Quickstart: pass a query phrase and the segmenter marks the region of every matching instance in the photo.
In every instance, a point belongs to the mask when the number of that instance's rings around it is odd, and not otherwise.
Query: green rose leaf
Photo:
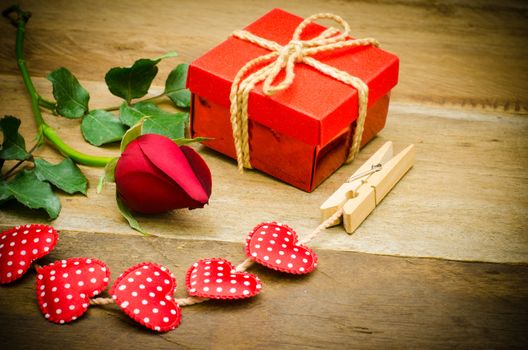
[[[129,102],[134,98],[140,98],[147,94],[149,88],[158,71],[157,63],[161,60],[139,59],[130,67],[118,67],[110,69],[105,76],[106,83],[111,93],[124,99]]]
[[[0,181],[0,205],[9,200],[13,198],[13,196],[8,187],[7,182],[3,181]]]
[[[53,192],[49,183],[40,181],[33,170],[24,170],[17,175],[14,180],[7,183],[7,189],[16,200],[27,207],[34,209],[45,209],[51,219],[55,219],[60,214],[61,206],[59,199]]]
[[[155,118],[163,116],[180,116],[176,118],[184,118],[186,123],[188,119],[188,114],[184,112],[177,112],[175,113],[166,111],[160,108],[155,104],[151,102],[139,102],[134,105],[135,110],[140,112],[145,117],[150,117]]]
[[[97,187],[97,193],[101,193],[102,190],[105,183],[106,182],[115,182],[115,170],[119,157],[115,157],[117,158],[113,158],[105,167],[104,170],[104,174],[100,176]]]
[[[168,94],[168,96],[173,102],[177,107],[184,108],[190,108],[191,100],[191,94],[190,90],[186,89],[182,90]]]
[[[179,138],[183,138],[185,133],[185,126],[189,119],[188,113],[184,112],[178,112],[174,113],[165,111],[159,108],[156,104],[149,102],[141,102],[131,106],[122,105],[120,111],[120,118],[123,123],[135,127],[142,121],[141,126],[141,134],[158,134],[166,136],[173,139]],[[132,131],[137,133],[137,130]]]
[[[35,173],[39,180],[44,181],[48,181],[56,187],[70,194],[80,192],[86,195],[87,185],[87,180],[86,178],[76,164],[69,158],[64,159],[61,163],[55,165],[50,163],[43,159],[37,158],[35,161]]]
[[[144,114],[144,119],[141,134],[157,134],[172,138],[181,138],[185,136],[185,126],[189,119],[188,113],[184,112],[179,112],[173,113],[162,110],[155,104],[148,102],[143,102],[135,105],[134,108]]]
[[[0,120],[0,128],[3,133],[3,141],[2,146],[0,150],[0,159],[9,160],[23,160],[29,158],[30,154],[26,150],[24,137],[17,132],[21,123],[19,119],[12,116],[6,116]]]
[[[134,107],[133,106],[129,106],[126,102],[122,102],[124,103],[120,106],[120,115],[119,117],[122,123],[130,127],[132,127],[138,123],[145,115]]]
[[[120,119],[122,123],[131,127],[136,125],[141,119],[146,118],[171,117],[177,118],[179,120],[183,120],[186,124],[189,118],[188,113],[184,112],[168,112],[160,108],[155,104],[151,102],[140,102],[130,106],[123,104],[120,109]]]
[[[116,193],[116,199],[120,212],[125,219],[126,219],[129,224],[130,227],[135,230],[146,235],[148,235],[148,233],[142,229],[138,222],[134,217],[132,213],[128,207],[124,204],[119,196],[120,195]]]
[[[170,115],[154,117],[144,119],[143,126],[142,124],[141,134],[157,134],[165,136],[172,139],[183,138],[185,135],[185,124],[186,118],[179,114],[188,114],[186,113],[177,113],[177,115]]]
[[[83,88],[75,77],[68,69],[62,67],[50,73],[47,78],[52,82],[53,90],[53,94],[57,102],[57,110],[59,114],[67,118],[81,118],[88,110],[89,95],[86,89]]]
[[[109,70],[105,76],[105,80],[111,93],[126,100],[129,104],[133,98],[140,98],[147,94],[149,88],[158,71],[157,64],[163,59],[177,56],[176,52],[170,52],[155,59],[139,59],[130,67],[116,67]]]
[[[121,140],[127,128],[116,118],[109,112],[102,110],[92,110],[84,117],[80,127],[84,138],[92,145],[99,146],[104,144]]]
[[[157,65],[162,59],[176,56],[176,53],[171,52],[154,59],[139,59],[130,67],[116,67],[109,70],[105,76],[106,83],[111,93],[126,100],[129,104],[133,98],[140,98],[147,94],[151,84],[158,71]]]
[[[186,88],[186,84],[188,69],[188,64],[179,64],[176,68],[172,70],[168,77],[166,81],[165,88],[165,93],[172,101],[177,107],[186,108],[190,107],[191,92]]]

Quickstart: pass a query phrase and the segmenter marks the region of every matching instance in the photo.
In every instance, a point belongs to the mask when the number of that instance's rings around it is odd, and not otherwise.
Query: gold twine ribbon
[[[270,96],[277,92],[288,88],[293,83],[295,76],[294,69],[295,63],[305,63],[320,72],[355,88],[358,92],[358,117],[347,161],[352,161],[359,151],[367,111],[368,95],[368,86],[360,79],[345,72],[323,63],[310,56],[323,52],[349,47],[373,45],[379,46],[378,41],[372,38],[356,39],[348,39],[351,27],[341,17],[328,13],[319,13],[304,19],[295,30],[291,41],[283,46],[273,41],[262,38],[244,30],[236,31],[231,35],[260,46],[271,51],[248,62],[238,71],[231,86],[230,103],[231,122],[239,171],[243,172],[243,168],[251,168],[250,159],[248,127],[248,107],[249,93],[258,83],[263,82],[262,90],[266,95]],[[306,26],[320,19],[326,19],[331,20],[340,25],[342,31],[332,27],[328,28],[315,38],[308,40],[299,40]],[[274,83],[281,70],[285,70],[285,76],[280,82]],[[263,64],[265,65],[248,75],[254,68]]]

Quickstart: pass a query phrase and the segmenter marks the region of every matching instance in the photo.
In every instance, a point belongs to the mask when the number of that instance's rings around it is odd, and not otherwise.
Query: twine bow
[[[270,96],[277,92],[288,88],[293,83],[295,76],[294,69],[295,63],[305,63],[318,71],[355,88],[358,92],[358,116],[347,162],[352,161],[359,151],[367,109],[368,95],[368,86],[360,79],[310,57],[318,53],[348,47],[373,45],[378,46],[378,41],[372,38],[358,39],[349,39],[350,28],[347,22],[337,15],[326,13],[318,13],[303,20],[295,30],[291,41],[283,46],[273,41],[262,38],[243,30],[234,32],[233,36],[260,46],[271,51],[248,62],[239,70],[232,83],[230,95],[230,108],[232,128],[239,170],[243,172],[243,168],[252,168],[250,162],[248,127],[248,107],[249,93],[258,83],[263,82],[263,93]],[[332,27],[325,30],[315,38],[307,40],[301,40],[300,38],[306,26],[319,19],[329,19],[340,25],[342,31]],[[285,70],[285,75],[282,81],[275,82],[281,70]],[[247,74],[258,66],[263,66],[251,73]]]

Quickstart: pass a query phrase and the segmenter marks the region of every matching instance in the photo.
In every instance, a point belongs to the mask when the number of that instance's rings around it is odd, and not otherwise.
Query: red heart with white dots
[[[165,332],[174,329],[179,325],[181,318],[181,309],[174,299],[173,296],[176,286],[176,281],[174,277],[167,268],[153,263],[145,262],[134,266],[125,271],[115,282],[111,288],[109,293],[115,301],[128,316],[148,328],[160,332]]]
[[[229,261],[219,258],[201,259],[192,265],[188,271],[186,277],[186,285],[189,295],[194,296],[215,299],[237,299],[246,298],[254,296],[260,292],[262,285],[258,277],[252,274],[244,272],[237,272],[235,268]]]
[[[37,297],[40,308],[46,319],[52,322],[61,324],[73,321],[84,314],[88,310],[90,297],[96,296],[107,287],[109,279],[110,272],[106,264],[96,259],[84,258],[70,258],[70,259],[58,261],[37,269]]]
[[[55,246],[58,239],[58,235],[55,229],[51,226],[36,224],[18,226],[7,230],[0,233],[0,284],[5,284],[13,281],[21,277],[30,268],[33,261],[47,255]]]
[[[255,261],[267,267],[280,271],[295,274],[307,274],[314,270],[317,265],[317,256],[312,250],[301,244],[297,243],[298,239],[297,235],[293,229],[285,225],[274,222],[268,222],[257,225],[249,234],[246,240],[246,255]]]

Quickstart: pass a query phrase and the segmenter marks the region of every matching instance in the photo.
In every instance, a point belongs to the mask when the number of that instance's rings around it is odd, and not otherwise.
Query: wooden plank
[[[97,0],[89,3],[70,1],[22,1],[23,7],[34,13],[27,33],[27,48],[29,64],[33,75],[44,76],[59,66],[67,67],[82,80],[102,81],[105,73],[110,67],[128,65],[141,56],[155,57],[167,51],[176,50],[181,53],[180,60],[188,62],[198,57],[225,38],[234,30],[241,28],[274,7],[280,7],[304,17],[319,12],[331,12],[341,15],[351,24],[353,33],[358,37],[374,36],[381,41],[384,48],[397,54],[401,60],[400,83],[393,96],[396,101],[510,112],[526,115],[528,111],[528,81],[522,78],[528,70],[528,56],[526,16],[526,3],[515,1],[455,1],[435,3],[426,0],[365,2],[361,1],[282,1],[250,2],[243,0],[222,1],[210,0],[201,1],[183,0],[176,3],[168,0],[148,1],[135,1],[133,6],[125,2]],[[14,31],[6,21],[0,21],[0,44],[4,49],[0,54],[0,73],[17,74],[14,53]],[[161,74],[165,76],[174,64],[162,65]]]
[[[528,266],[513,266],[482,263],[466,263],[413,258],[406,259],[357,253],[317,250],[320,264],[313,274],[305,277],[289,276],[257,266],[249,269],[263,280],[264,288],[260,295],[248,301],[211,302],[184,308],[181,327],[159,337],[137,326],[114,305],[90,308],[87,315],[70,325],[58,326],[48,322],[41,315],[36,304],[34,287],[35,275],[31,272],[19,282],[0,289],[0,345],[3,349],[18,348],[107,348],[118,349],[171,348],[216,349],[229,348],[252,349],[283,348],[288,349],[309,348],[444,348],[450,346],[478,349],[524,347],[528,339],[526,328],[528,321]],[[127,266],[144,261],[153,261],[167,266],[175,274],[179,284],[176,295],[184,296],[184,273],[193,262],[203,257],[224,257],[236,263],[244,258],[242,244],[109,235],[87,232],[61,233],[58,247],[43,261],[47,262],[68,257],[89,256],[98,258],[109,264],[112,282]]]
[[[258,221],[274,219],[291,224],[301,235],[312,230],[319,222],[318,206],[386,140],[393,140],[397,152],[411,142],[417,145],[417,164],[351,237],[339,227],[324,232],[312,244],[321,259],[319,269],[309,277],[289,277],[257,267],[251,269],[264,280],[264,292],[253,300],[238,302],[211,302],[183,309],[182,327],[165,335],[155,335],[136,325],[114,305],[91,308],[86,316],[71,325],[57,326],[45,321],[37,309],[32,272],[16,283],[0,288],[0,348],[125,348],[129,349],[162,348],[388,348],[525,348],[527,343],[528,295],[528,138],[528,83],[523,77],[528,67],[526,3],[511,1],[491,1],[432,3],[424,0],[404,1],[274,1],[263,2],[203,0],[114,2],[21,1],[24,8],[34,13],[27,34],[27,60],[39,91],[50,97],[50,84],[43,77],[59,66],[69,67],[91,93],[91,108],[119,104],[119,100],[110,95],[102,80],[109,67],[128,65],[140,57],[154,57],[171,50],[180,51],[180,57],[162,62],[152,93],[161,91],[164,77],[177,63],[191,61],[236,30],[275,6],[304,16],[323,11],[338,13],[351,23],[355,36],[374,36],[401,58],[401,79],[393,97],[387,128],[361,152],[359,161],[341,169],[312,194],[306,194],[254,171],[239,175],[233,161],[199,147],[213,172],[213,194],[210,205],[203,210],[181,211],[140,219],[148,231],[165,237],[142,237],[130,229],[116,211],[112,184],[99,196],[94,189],[100,169],[84,168],[91,183],[88,196],[61,196],[64,212],[53,224],[62,231],[59,245],[45,261],[76,256],[94,256],[108,263],[115,277],[128,266],[147,259],[166,265],[175,273],[179,283],[177,297],[184,296],[184,273],[195,260],[206,257],[224,257],[238,263],[243,259],[242,240]],[[23,118],[23,132],[29,145],[35,132],[28,100],[14,61],[14,29],[0,19],[0,92],[0,115],[13,114]],[[95,148],[83,143],[76,121],[44,116],[69,143],[89,154],[118,154],[115,146]],[[0,209],[0,229],[27,222],[46,222],[46,218],[15,204]],[[517,266],[369,255],[349,251],[521,263]],[[48,148],[37,153],[49,160],[59,160],[58,154]]]
[[[196,238],[237,242],[257,223],[267,220],[277,220],[289,224],[302,234],[308,233],[319,224],[319,206],[367,159],[388,140],[394,141],[396,154],[410,143],[416,144],[417,159],[414,167],[373,212],[351,237],[340,227],[336,227],[319,236],[313,245],[323,248],[412,256],[430,256],[454,259],[505,262],[528,262],[528,238],[525,233],[528,229],[528,119],[517,116],[506,117],[393,104],[386,127],[361,153],[357,162],[343,167],[311,194],[305,193],[255,171],[239,174],[233,161],[211,151],[199,148],[213,172],[213,192],[210,203],[206,208],[192,211],[181,210],[166,214],[139,218],[145,228],[154,234],[184,239]],[[114,185],[108,185],[102,194],[96,194],[95,187],[102,170],[84,167],[91,185],[87,198],[79,195],[62,197],[62,214],[53,224],[63,230],[134,234],[118,213],[114,200]],[[29,145],[35,133],[28,101],[19,79],[5,75],[0,78],[0,90],[7,92],[0,101],[0,110],[22,117],[24,134]],[[98,154],[117,154],[116,147],[95,148],[82,141],[77,121],[45,115],[47,120],[56,127],[67,142],[86,152]],[[46,221],[46,217],[16,205],[3,207],[0,211],[0,228],[35,221]],[[85,82],[95,106],[115,104],[115,100],[106,91],[103,83]],[[60,159],[48,146],[41,154],[48,159]],[[49,85],[44,79],[36,79],[37,88],[49,92]],[[94,215],[86,217],[87,211]]]

